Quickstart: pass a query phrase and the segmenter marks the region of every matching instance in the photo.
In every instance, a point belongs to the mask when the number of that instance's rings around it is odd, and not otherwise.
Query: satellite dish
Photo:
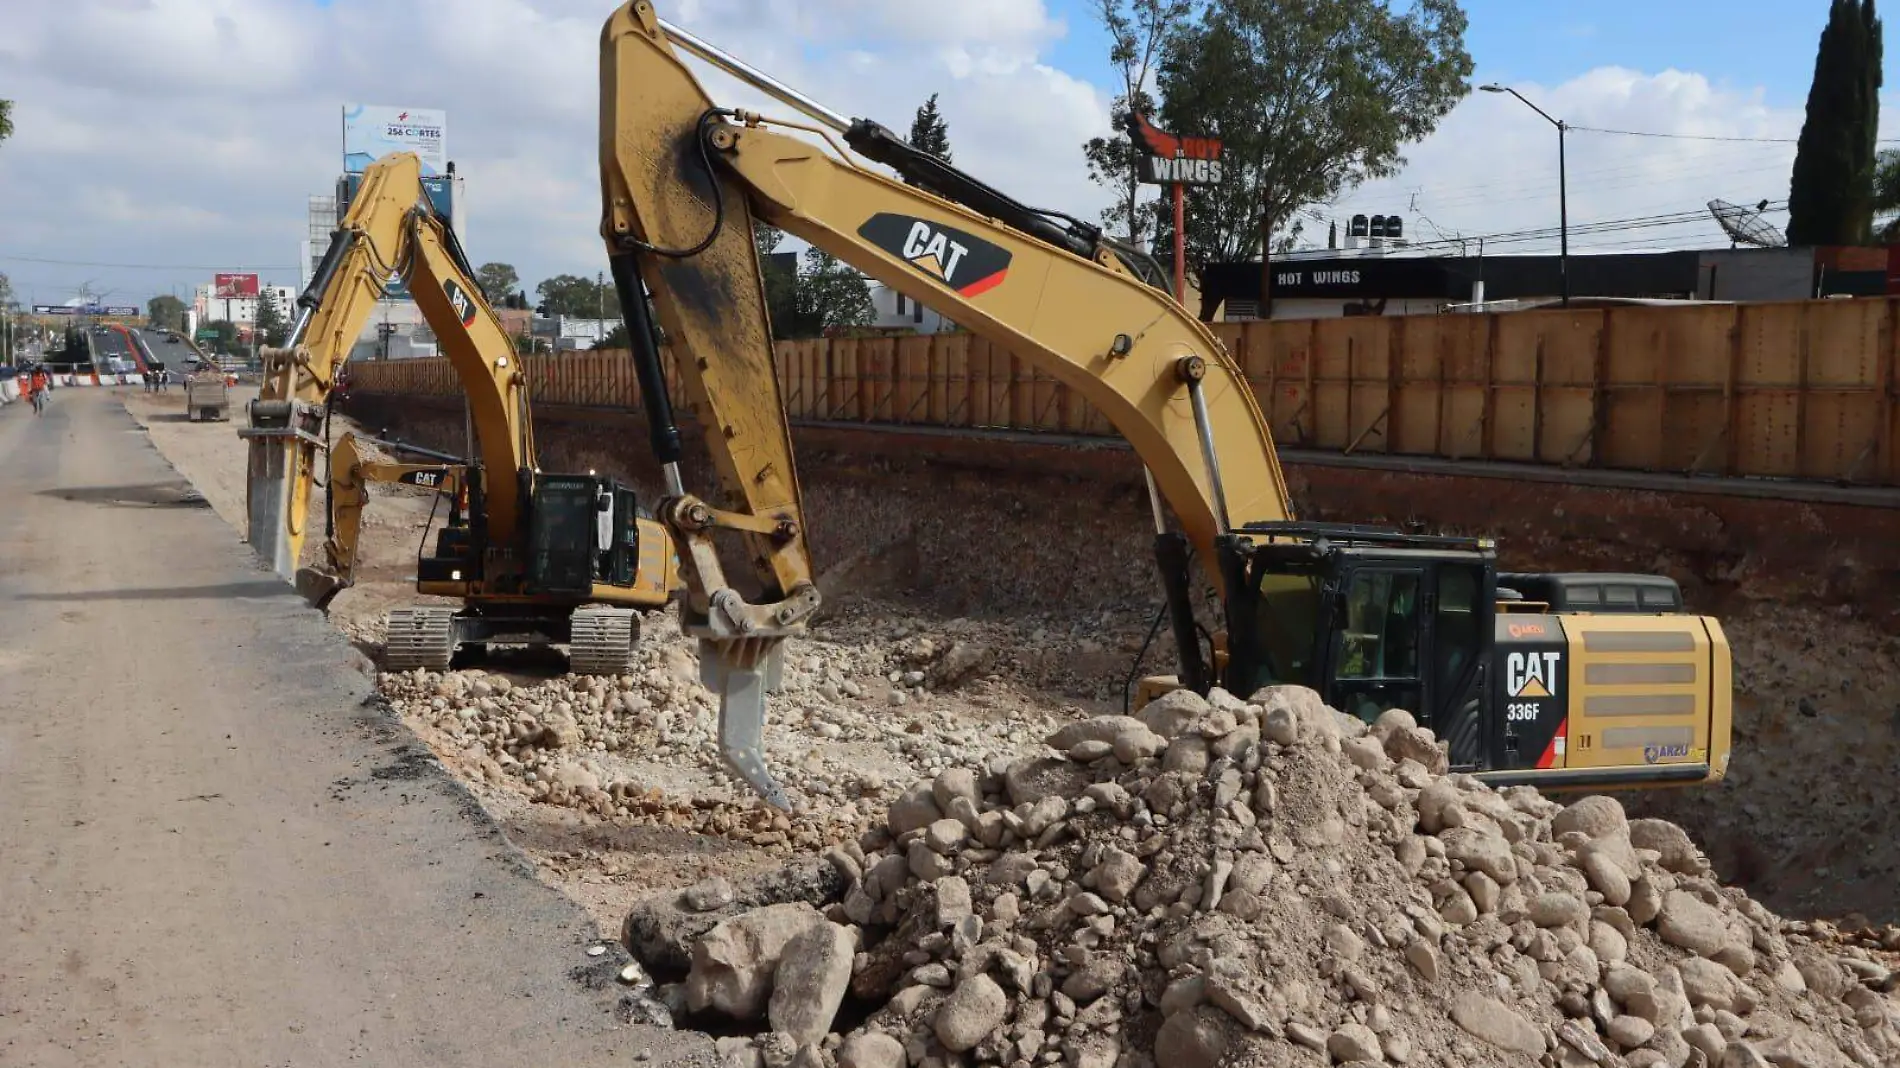
[[[1720,199],[1708,201],[1707,207],[1717,222],[1732,239],[1732,247],[1743,244],[1763,248],[1785,247],[1788,243],[1784,234],[1762,217],[1768,202],[1764,200],[1752,210]]]

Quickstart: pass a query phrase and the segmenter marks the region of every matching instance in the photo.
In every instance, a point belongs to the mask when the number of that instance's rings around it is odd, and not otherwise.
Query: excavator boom
[[[756,217],[818,247],[1046,369],[1094,404],[1131,443],[1153,478],[1157,529],[1179,641],[1197,646],[1189,604],[1186,545],[1199,549],[1208,580],[1220,587],[1214,548],[1238,515],[1273,521],[1290,517],[1287,493],[1269,433],[1242,373],[1207,329],[1164,292],[1140,281],[1094,231],[1033,211],[866,122],[845,122],[692,38],[693,49],[815,114],[859,149],[944,195],[887,178],[765,126],[759,116],[717,108],[680,57],[648,0],[617,9],[602,31],[600,143],[604,238],[629,331],[654,453],[668,473],[670,498],[659,509],[682,552],[688,632],[699,636],[705,681],[721,692],[722,745],[733,768],[775,804],[786,802],[756,751],[781,646],[818,605],[787,422],[778,384],[753,226]],[[687,494],[677,468],[682,449],[660,360],[659,332],[671,343],[682,380],[704,428],[724,506]],[[762,598],[749,601],[725,578],[713,538],[721,531],[741,537]],[[1162,496],[1179,516],[1186,536],[1162,534]]]
[[[602,109],[603,232],[611,258],[629,257],[660,276],[653,294],[696,405],[710,406],[719,440],[709,442],[724,488],[757,514],[786,508],[782,494],[761,494],[732,457],[770,455],[772,470],[791,470],[791,451],[775,381],[751,230],[753,213],[1036,364],[1088,399],[1133,446],[1204,559],[1212,561],[1214,536],[1231,529],[1233,515],[1264,522],[1291,518],[1290,502],[1271,438],[1245,375],[1202,323],[1167,294],[1113,264],[1098,236],[1066,228],[905,144],[872,122],[850,122],[843,137],[851,147],[989,211],[991,215],[866,169],[807,140],[768,129],[758,116],[720,112],[685,65],[647,0],[617,10],[603,34]],[[690,259],[641,252],[629,239],[689,246],[710,233],[709,251]],[[694,303],[704,325],[677,331],[667,306]],[[728,391],[706,376],[729,369],[746,379],[747,391]],[[765,412],[779,416],[768,429],[738,425]],[[696,54],[735,61],[680,33]],[[777,84],[749,70],[754,85]],[[748,395],[769,392],[770,404]]]
[[[523,433],[527,412],[526,384],[505,329],[483,299],[452,233],[425,200],[418,157],[407,152],[388,155],[371,164],[314,278],[298,300],[299,314],[284,348],[264,350],[265,372],[258,396],[250,405],[250,426],[238,432],[250,442],[248,481],[248,538],[257,553],[287,580],[295,576],[306,538],[305,524],[319,453],[326,451],[327,402],[346,361],[393,276],[401,275],[465,387],[480,446],[481,463],[492,474],[484,486],[488,518],[494,529],[513,530],[522,509],[514,472],[534,466],[529,435]]]

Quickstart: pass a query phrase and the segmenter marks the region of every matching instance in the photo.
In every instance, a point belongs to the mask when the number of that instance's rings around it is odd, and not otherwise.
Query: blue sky
[[[1721,85],[1765,89],[1770,105],[1803,105],[1813,69],[1813,53],[1828,10],[1825,0],[1465,0],[1463,6],[1471,22],[1466,41],[1481,80],[1533,80],[1543,85],[1567,81],[1599,66],[1622,66],[1652,73],[1672,68],[1702,73]],[[1055,65],[1107,86],[1116,80],[1105,60],[1107,38],[1092,13],[1094,0],[1047,0],[1050,10],[1066,22],[1069,32],[1051,53]]]

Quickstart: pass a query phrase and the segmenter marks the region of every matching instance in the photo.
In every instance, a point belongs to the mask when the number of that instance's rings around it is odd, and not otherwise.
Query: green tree
[[[867,326],[875,317],[868,282],[863,275],[814,246],[804,250],[802,267],[792,254],[775,252],[784,237],[782,232],[763,223],[755,223],[755,246],[760,256],[769,321],[774,339],[802,339],[822,336],[827,327]]]
[[[790,253],[779,254],[775,252],[784,237],[782,232],[763,223],[755,223],[755,244],[760,260],[764,284],[768,319],[774,338],[792,337],[787,331],[795,328],[798,317],[798,297],[799,279],[796,256]]]
[[[1161,57],[1157,79],[1163,129],[1223,139],[1226,182],[1198,190],[1186,203],[1188,268],[1198,273],[1207,263],[1254,258],[1293,230],[1299,209],[1333,199],[1367,179],[1392,175],[1403,164],[1402,147],[1427,136],[1468,92],[1473,64],[1463,42],[1468,20],[1456,0],[1417,0],[1401,15],[1378,0],[1215,0]],[[1163,216],[1156,247],[1172,237],[1171,218]],[[1211,297],[1203,296],[1202,317],[1211,312]]]
[[[537,309],[543,315],[591,319],[619,317],[620,313],[617,295],[611,282],[599,277],[589,278],[561,273],[537,284],[536,292],[540,299]]]
[[[1154,101],[1148,89],[1158,58],[1195,10],[1193,0],[1096,0],[1095,14],[1111,37],[1110,60],[1121,78],[1121,88],[1111,104],[1112,135],[1090,139],[1082,145],[1092,180],[1114,191],[1115,202],[1101,214],[1104,223],[1131,243],[1140,243],[1154,234],[1155,202],[1144,203],[1137,169],[1141,153],[1129,134],[1132,113],[1154,114]]]
[[[947,163],[952,161],[947,125],[938,108],[938,94],[934,93],[916,111],[908,140],[912,146],[933,155]]]
[[[596,350],[625,350],[630,348],[629,339],[630,335],[624,323],[614,326],[597,342],[591,347]]]
[[[1866,243],[1874,210],[1878,95],[1882,82],[1882,31],[1873,0],[1832,0],[1828,22],[1821,34],[1804,123],[1791,178],[1788,237],[1792,245],[1850,245]]]
[[[184,326],[185,304],[178,298],[165,293],[149,299],[147,303],[149,319],[153,325],[165,329],[182,330]]]
[[[11,117],[11,109],[13,104],[11,100],[0,99],[0,143],[12,136],[14,127]]]
[[[482,264],[476,271],[475,280],[489,303],[494,306],[503,306],[515,293],[521,280],[512,265],[496,262]]]
[[[1881,244],[1900,243],[1900,149],[1883,149],[1877,154],[1874,173],[1872,211],[1876,221],[1876,237]]]
[[[282,312],[278,307],[276,301],[267,294],[262,294],[256,301],[257,309],[253,327],[258,336],[258,346],[281,347],[288,334],[288,325]]]
[[[875,315],[868,282],[862,274],[817,247],[806,248],[797,282],[796,331],[785,336],[804,337],[820,336],[827,328],[869,325]]]
[[[212,331],[217,335],[210,346],[213,352],[229,355],[238,354],[238,330],[235,324],[227,320],[220,319],[204,323],[200,329]]]

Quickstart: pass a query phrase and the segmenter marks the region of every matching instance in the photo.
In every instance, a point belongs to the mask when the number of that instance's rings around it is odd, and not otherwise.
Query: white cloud
[[[465,180],[470,256],[514,262],[529,283],[555,273],[601,270],[596,142],[598,40],[611,6],[598,0],[297,0],[72,0],[9,13],[9,36],[0,45],[18,132],[0,151],[0,267],[33,299],[55,301],[86,280],[126,301],[206,281],[212,269],[262,268],[269,279],[294,284],[307,195],[330,191],[340,161],[339,108],[348,101],[447,109],[450,153]],[[662,13],[838,110],[906,131],[915,106],[938,91],[958,162],[1025,200],[1092,216],[1104,200],[1081,168],[1080,142],[1106,127],[1107,93],[1038,60],[1067,28],[1037,0],[670,0]],[[709,71],[704,80],[721,103],[789,110]],[[166,272],[84,264],[188,264]],[[64,266],[4,257],[84,261]]]
[[[1548,229],[1549,236],[1487,242],[1486,252],[1552,252],[1558,247],[1559,199],[1558,135],[1554,127],[1509,95],[1475,92],[1446,118],[1434,136],[1406,151],[1409,163],[1398,176],[1369,183],[1315,214],[1342,220],[1354,213],[1401,212],[1415,241],[1460,234],[1470,237]],[[1726,247],[1727,240],[1703,209],[1715,197],[1751,206],[1762,200],[1785,202],[1795,150],[1794,144],[1625,136],[1574,129],[1566,137],[1571,251],[1669,247]],[[1715,84],[1701,74],[1670,70],[1652,74],[1605,66],[1553,87],[1518,82],[1512,87],[1547,112],[1572,126],[1712,137],[1795,139],[1803,123],[1801,107],[1771,107],[1761,91]],[[1678,214],[1693,217],[1679,224],[1634,226],[1600,233],[1578,232],[1591,224]],[[1325,243],[1326,223],[1308,218],[1305,237]],[[1786,223],[1784,210],[1768,217],[1778,225]]]

